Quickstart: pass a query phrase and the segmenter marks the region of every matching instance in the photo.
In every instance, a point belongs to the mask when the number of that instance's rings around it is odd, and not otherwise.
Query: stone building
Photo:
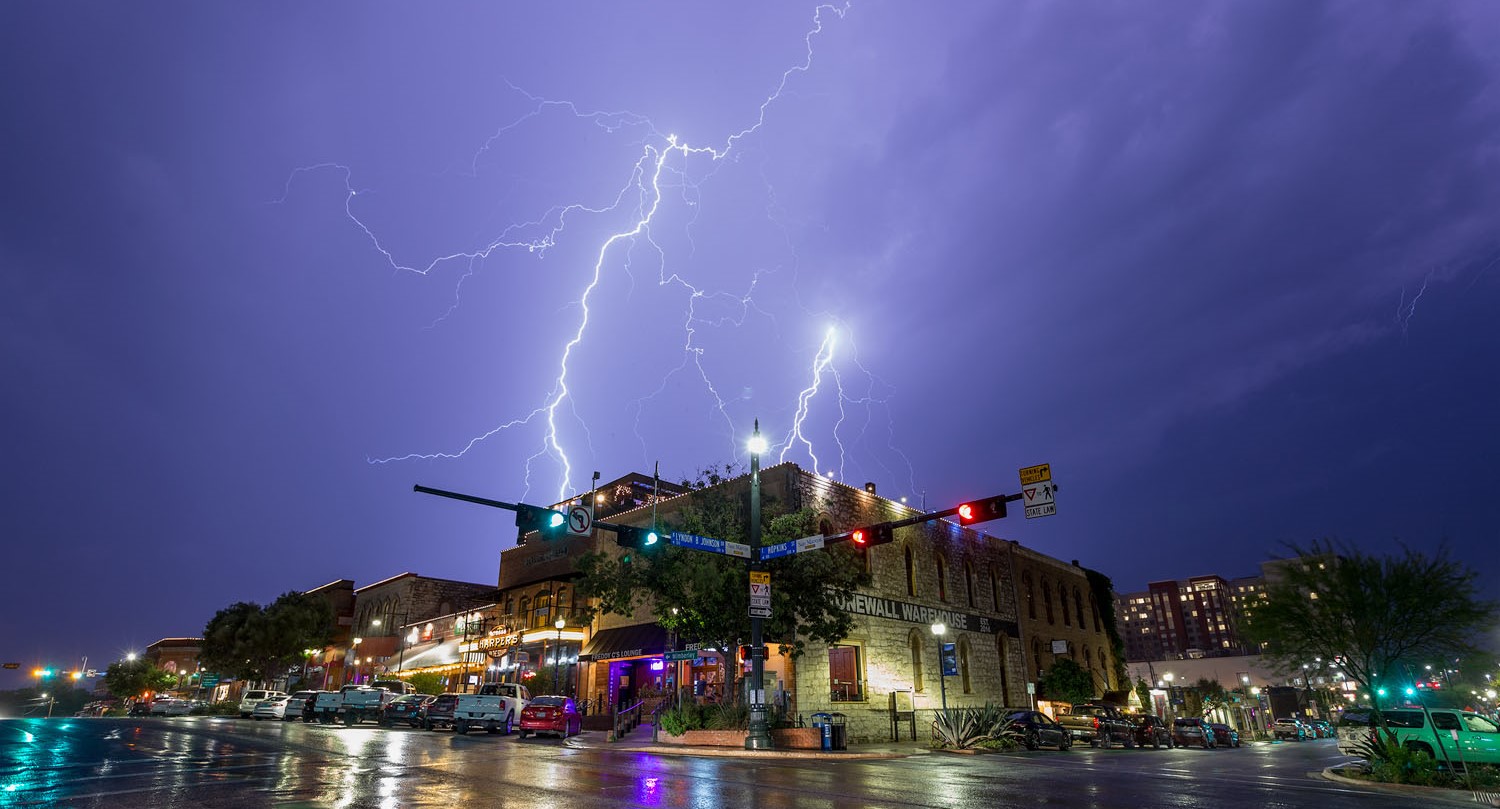
[[[1125,687],[1118,683],[1114,657],[1098,604],[1085,572],[1076,562],[1069,564],[1009,541],[1019,604],[1021,634],[1025,641],[1024,649],[1026,680],[1036,682],[1058,659],[1071,659],[1093,676],[1096,697]]]
[[[438,618],[491,605],[496,601],[496,589],[493,585],[427,577],[410,572],[406,572],[354,590],[353,616],[347,646],[335,648],[335,657],[341,652],[344,669],[342,678],[329,679],[328,687],[336,687],[346,682],[364,682],[401,665],[411,626]]]
[[[191,695],[198,686],[197,676],[200,668],[198,660],[202,647],[202,638],[164,638],[146,646],[144,657],[162,670],[177,678],[170,690],[185,695]]]

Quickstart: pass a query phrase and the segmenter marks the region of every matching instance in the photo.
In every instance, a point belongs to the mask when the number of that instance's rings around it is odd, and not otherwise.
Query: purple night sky
[[[1455,555],[1493,577],[1500,510],[1500,49],[1500,8],[1489,2],[972,3],[749,3],[730,10],[691,2],[406,4],[24,3],[8,5],[0,27],[3,211],[0,215],[0,369],[5,374],[0,659],[23,663],[0,687],[23,686],[34,663],[98,666],[165,636],[196,635],[219,607],[350,577],[361,586],[403,571],[489,583],[515,534],[510,514],[412,493],[413,483],[541,504],[659,461],[664,478],[737,459],[757,417],[780,459],[937,508],[1018,487],[1017,467],[1049,461],[1061,486],[1056,518],[989,523],[990,532],[1109,573],[1121,591],[1194,574],[1249,575],[1284,543],[1332,536],[1378,552],[1448,540]]]

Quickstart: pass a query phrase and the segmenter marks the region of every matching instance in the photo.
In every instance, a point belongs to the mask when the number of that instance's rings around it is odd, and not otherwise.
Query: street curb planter
[[[743,748],[748,734],[748,730],[689,730],[678,736],[674,736],[664,733],[658,734],[657,743],[673,745],[713,747],[732,747]],[[771,730],[771,734],[774,747],[780,749],[821,749],[821,736],[820,729],[812,728],[783,728]]]
[[[1349,786],[1360,787],[1370,791],[1405,796],[1425,802],[1434,802],[1470,806],[1481,805],[1500,806],[1500,795],[1493,795],[1486,793],[1472,793],[1465,789],[1456,789],[1400,784],[1393,784],[1349,777],[1338,773],[1333,766],[1320,771],[1321,776],[1325,779]]]

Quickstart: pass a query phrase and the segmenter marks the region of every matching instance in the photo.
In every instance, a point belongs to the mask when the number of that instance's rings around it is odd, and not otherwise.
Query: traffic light
[[[652,527],[642,527],[619,525],[616,529],[616,543],[623,548],[645,551],[653,549],[659,545],[661,538],[658,532]],[[626,561],[630,559],[630,554],[626,553]]]
[[[43,679],[47,679],[53,677],[54,671],[49,668],[39,668],[34,670],[33,675],[38,678]]]
[[[893,541],[893,528],[888,522],[856,529],[849,533],[849,538],[855,547],[861,549],[889,543]]]
[[[986,499],[968,502],[960,505],[957,512],[960,524],[966,526],[974,523],[1003,518],[1007,516],[1007,495],[1001,494]]]
[[[517,545],[524,544],[526,534],[537,531],[543,539],[556,539],[564,535],[566,528],[566,517],[563,513],[549,509],[525,504],[516,504],[516,525],[518,529]]]

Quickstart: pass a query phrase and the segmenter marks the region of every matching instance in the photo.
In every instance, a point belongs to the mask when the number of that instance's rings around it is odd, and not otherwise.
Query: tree
[[[147,692],[155,692],[167,690],[177,683],[176,676],[159,668],[153,661],[143,658],[138,658],[132,661],[118,661],[109,665],[103,679],[104,687],[114,696],[121,699],[136,698]]]
[[[1479,600],[1476,590],[1476,572],[1448,559],[1446,548],[1440,547],[1432,557],[1403,546],[1400,556],[1377,557],[1324,540],[1306,549],[1290,545],[1295,557],[1282,565],[1283,576],[1268,586],[1267,595],[1256,608],[1247,625],[1247,638],[1264,646],[1265,659],[1287,672],[1320,659],[1337,663],[1343,679],[1354,681],[1362,694],[1376,695],[1383,686],[1395,693],[1406,681],[1407,668],[1426,660],[1448,660],[1480,654],[1473,641],[1496,623],[1497,602]],[[1376,721],[1385,726],[1375,699]]]
[[[596,600],[595,610],[630,616],[642,607],[649,609],[663,626],[685,641],[697,641],[725,651],[750,639],[747,566],[741,559],[679,548],[664,544],[651,549],[620,554],[610,551],[588,554],[578,560],[580,594]],[[809,639],[831,644],[843,639],[853,630],[854,617],[838,607],[835,599],[871,582],[857,550],[840,543],[821,552],[800,553],[766,563],[772,579],[772,617],[763,624],[763,638],[796,657],[802,654]],[[740,505],[722,486],[700,490],[674,519],[675,525],[661,527],[737,542],[747,541],[748,521]],[[811,508],[785,514],[772,498],[763,507],[763,542],[769,543],[817,533],[816,514]],[[701,479],[715,480],[717,470],[705,470]]]
[[[422,672],[410,676],[407,680],[417,692],[421,694],[436,695],[442,693],[444,689],[441,677],[437,673],[427,672]]]
[[[1142,678],[1137,678],[1134,688],[1140,701],[1142,707],[1142,711],[1146,713],[1155,713],[1155,708],[1154,703],[1150,691],[1150,685]]]
[[[250,602],[239,602],[219,611],[206,625],[200,658],[206,667],[230,674],[238,680],[269,681],[283,676],[291,666],[303,660],[305,648],[325,646],[332,634],[333,616],[327,602],[321,598],[293,591],[284,594],[265,608]]]
[[[1070,658],[1063,658],[1056,661],[1039,681],[1038,687],[1047,699],[1072,703],[1089,701],[1095,697],[1095,686],[1092,674]]]
[[[1190,702],[1196,702],[1196,706],[1189,704],[1188,713],[1206,716],[1217,710],[1226,709],[1232,704],[1231,696],[1217,679],[1202,677],[1191,688],[1189,695]]]

